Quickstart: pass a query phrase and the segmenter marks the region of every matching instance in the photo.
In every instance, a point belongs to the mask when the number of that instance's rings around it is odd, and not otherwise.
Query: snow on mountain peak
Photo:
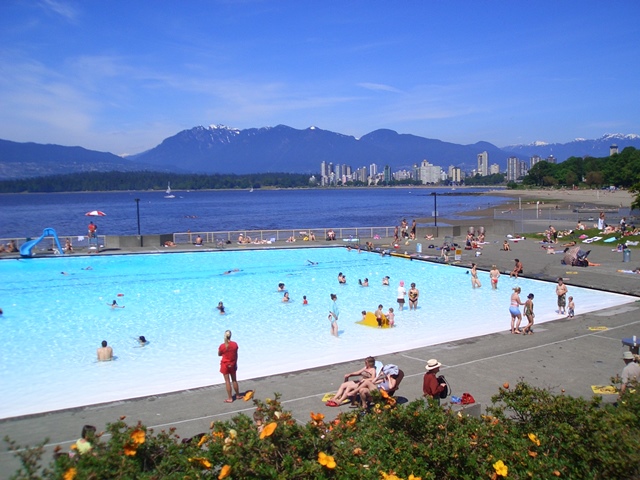
[[[546,142],[537,140],[532,143],[533,146],[545,146],[549,144]]]
[[[234,133],[239,133],[240,131],[239,129],[225,126],[226,125],[218,124],[216,125],[209,125],[209,129],[212,130],[225,130]]]

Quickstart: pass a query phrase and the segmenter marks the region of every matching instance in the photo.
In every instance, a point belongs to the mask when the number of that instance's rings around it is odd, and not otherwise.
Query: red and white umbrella
[[[98,210],[94,210],[86,213],[85,216],[94,216],[98,217],[98,216],[102,217],[107,215],[103,212]]]

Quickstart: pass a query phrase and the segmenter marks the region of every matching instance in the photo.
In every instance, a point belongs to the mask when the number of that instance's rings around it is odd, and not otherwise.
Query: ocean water
[[[164,192],[118,192],[51,194],[5,194],[0,196],[0,238],[24,238],[37,236],[47,227],[54,228],[60,236],[85,235],[89,219],[84,213],[94,210],[102,210],[108,216],[91,219],[97,223],[100,235],[137,235],[137,215],[135,198],[139,199],[141,234],[153,234],[182,232],[227,231],[269,229],[309,229],[385,226],[398,225],[401,219],[428,218],[427,224],[433,224],[434,198],[430,193],[437,192],[438,217],[452,217],[458,212],[496,206],[505,202],[504,198],[490,195],[476,196],[450,194],[481,192],[489,189],[470,189],[388,188],[337,189],[226,191],[175,191],[176,199],[164,199]]]
[[[530,291],[535,294],[536,324],[557,320],[555,284],[501,276],[498,290],[491,290],[487,272],[478,273],[483,288],[472,289],[467,269],[331,247],[305,249],[174,253],[138,255],[54,257],[0,261],[0,296],[4,313],[0,318],[0,418],[4,418],[201,387],[223,383],[216,350],[228,328],[240,346],[238,378],[242,389],[250,388],[252,378],[316,367],[502,331],[510,327],[509,301],[513,286],[520,285],[523,300]],[[578,314],[635,301],[633,297],[571,287],[569,292],[575,299]],[[358,325],[362,310],[374,311],[379,304],[396,309],[396,328],[380,329]],[[417,311],[398,310],[396,297],[399,282],[416,283],[421,294]],[[340,338],[331,337],[328,316],[331,292],[338,294]],[[96,362],[96,350],[105,339],[114,350],[115,362]],[[276,285],[284,282],[292,301],[284,303]],[[143,334],[151,343],[141,348],[135,339]],[[222,300],[228,312],[221,316],[215,308]],[[347,276],[346,286],[336,282],[339,271]],[[369,278],[370,287],[360,287],[358,279]],[[385,274],[391,277],[390,287],[381,285]],[[114,298],[123,308],[109,308]],[[240,270],[225,276],[226,270]],[[303,294],[309,305],[302,305]]]

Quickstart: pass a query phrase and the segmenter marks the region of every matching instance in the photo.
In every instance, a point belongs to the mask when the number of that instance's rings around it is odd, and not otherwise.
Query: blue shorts
[[[509,311],[510,312],[512,316],[517,316],[521,315],[521,313],[518,307],[516,306],[510,306]]]

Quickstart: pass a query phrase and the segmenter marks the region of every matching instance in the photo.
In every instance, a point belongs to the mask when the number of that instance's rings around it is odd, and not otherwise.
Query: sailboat
[[[174,196],[171,191],[170,182],[168,182],[168,187],[166,191],[166,195],[163,197],[165,198],[172,199],[170,198],[175,198],[175,194]]]

